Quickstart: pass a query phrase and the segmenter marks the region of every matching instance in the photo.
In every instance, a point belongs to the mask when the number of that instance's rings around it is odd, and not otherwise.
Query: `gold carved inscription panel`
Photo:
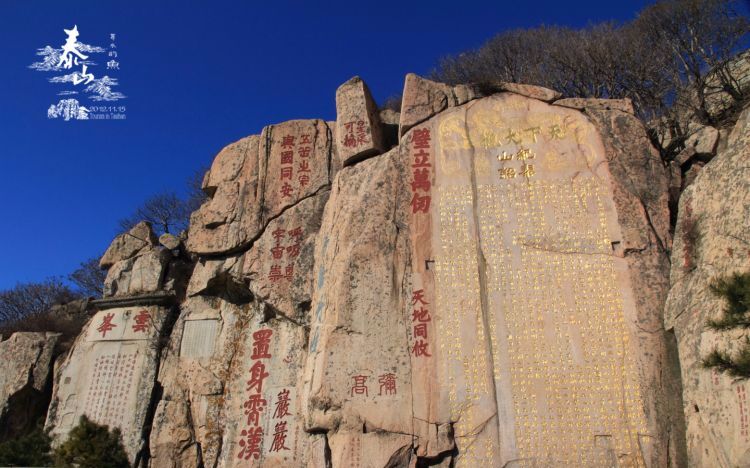
[[[614,256],[612,244],[621,240],[602,143],[592,124],[578,111],[559,108],[515,95],[502,94],[445,113],[433,123],[437,136],[432,240],[436,257],[435,270],[437,344],[444,361],[440,371],[458,436],[477,437],[458,461],[460,466],[475,466],[479,462],[516,462],[516,466],[645,466],[639,437],[648,435],[636,360],[629,325],[630,284],[617,274],[623,260]],[[486,420],[486,397],[493,398],[496,430],[490,438],[477,429]]]

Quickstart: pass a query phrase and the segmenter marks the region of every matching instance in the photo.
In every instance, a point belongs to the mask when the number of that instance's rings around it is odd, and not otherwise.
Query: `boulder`
[[[161,248],[152,248],[137,256],[117,262],[110,267],[104,283],[104,297],[132,296],[156,292],[162,289],[165,272],[172,255],[169,250]]]
[[[117,262],[129,259],[143,251],[157,245],[157,239],[148,222],[142,221],[136,225],[127,232],[121,234],[116,237],[100,259],[99,264],[101,268],[109,268]]]
[[[403,92],[399,126],[399,135],[403,136],[409,129],[448,108],[460,105],[479,97],[479,92],[474,87],[465,85],[452,86],[424,79],[410,72],[406,77]]]
[[[159,238],[159,244],[170,250],[174,250],[178,249],[181,245],[182,241],[179,237],[169,233],[163,233]]]
[[[750,215],[750,175],[747,162],[750,143],[750,109],[745,109],[734,128],[726,147],[704,166],[692,181],[687,181],[679,205],[671,267],[671,287],[665,309],[665,324],[674,330],[678,344],[683,385],[684,412],[687,424],[687,445],[689,466],[750,466],[750,416],[746,394],[750,389],[747,382],[702,366],[702,359],[715,348],[735,353],[748,335],[747,331],[716,332],[706,326],[707,319],[718,317],[725,304],[709,290],[714,279],[748,271],[750,254],[750,237],[747,232]]]
[[[370,156],[382,153],[385,148],[384,136],[382,131],[378,109],[365,82],[360,78],[355,76],[340,86],[336,91],[337,133],[336,141],[340,160],[345,165],[353,163]]]
[[[49,384],[52,371],[53,354],[60,334],[53,333],[16,332],[6,340],[0,342],[0,378],[0,442],[17,437],[35,428],[40,418],[45,417],[49,400]]]
[[[187,245],[189,251],[203,255],[230,254],[240,252],[247,249],[270,221],[294,204],[327,188],[330,184],[330,177],[341,164],[333,143],[334,134],[326,122],[319,120],[295,120],[265,127],[260,136],[250,136],[224,148],[216,158],[204,181],[204,189],[211,199],[192,214]]]
[[[259,137],[255,134],[224,147],[215,158],[209,171],[204,178],[203,189],[209,198],[191,217],[188,237],[186,245],[191,252],[211,254],[226,252],[239,248],[255,236],[261,225],[261,211],[263,196],[262,174],[263,170],[259,156]]]
[[[692,131],[685,144],[687,148],[693,148],[697,154],[713,156],[719,140],[719,130],[710,126],[701,126]]]

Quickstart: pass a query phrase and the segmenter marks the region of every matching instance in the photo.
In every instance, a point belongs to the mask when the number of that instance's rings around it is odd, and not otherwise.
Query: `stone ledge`
[[[176,301],[176,295],[172,293],[159,293],[153,294],[125,297],[109,298],[94,300],[90,303],[97,311],[102,310],[119,307],[151,305],[173,305]]]

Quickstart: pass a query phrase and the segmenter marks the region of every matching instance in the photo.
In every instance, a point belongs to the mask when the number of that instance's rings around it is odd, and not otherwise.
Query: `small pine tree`
[[[0,443],[0,466],[49,466],[52,462],[50,454],[51,446],[51,439],[39,424],[32,432],[23,436]]]
[[[707,326],[713,330],[722,331],[738,328],[750,328],[750,318],[748,314],[750,310],[750,272],[736,273],[728,277],[718,279],[710,285],[711,291],[717,296],[725,300],[725,305],[720,319],[711,319],[707,321]],[[750,338],[746,337],[741,349],[732,357],[728,352],[715,349],[701,361],[705,368],[715,368],[721,372],[725,372],[732,376],[746,378],[750,377]]]
[[[75,466],[79,468],[98,468],[102,467],[115,468],[126,468],[130,465],[122,441],[120,430],[116,428],[110,431],[108,426],[97,424],[91,421],[84,415],[77,426],[72,429],[67,440],[54,451],[54,461],[56,466],[62,466],[66,467]]]

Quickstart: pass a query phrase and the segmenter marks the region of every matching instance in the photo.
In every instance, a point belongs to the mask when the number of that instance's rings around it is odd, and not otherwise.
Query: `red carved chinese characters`
[[[262,442],[263,435],[263,431],[262,427],[252,427],[254,428],[244,429],[240,433],[243,438],[239,443],[241,449],[237,457],[248,461],[251,457],[257,460],[260,456],[260,446]]]
[[[107,332],[112,330],[112,329],[116,328],[116,325],[111,323],[114,317],[114,313],[110,313],[105,315],[102,322],[97,329],[102,335],[102,337],[105,337]]]
[[[414,129],[412,136],[413,160],[412,166],[413,176],[410,184],[413,196],[411,201],[412,213],[428,213],[430,208],[431,200],[431,176],[430,149],[430,143],[431,137],[429,128],[423,129]]]
[[[302,188],[310,182],[310,176],[309,157],[312,151],[312,143],[310,134],[301,134],[298,150],[298,157],[299,155],[297,171],[299,184]]]
[[[746,390],[744,384],[738,384],[736,388],[737,397],[738,403],[739,414],[740,430],[740,434],[746,442],[750,440],[748,436],[748,408],[746,398]]]
[[[135,323],[132,327],[133,332],[146,332],[148,328],[151,318],[149,313],[146,309],[142,309],[134,318]]]
[[[379,376],[378,382],[380,385],[379,395],[389,395],[397,393],[396,386],[396,378],[395,374],[391,373],[387,373]]]
[[[282,137],[280,161],[281,165],[279,177],[282,183],[280,189],[282,198],[287,198],[292,196],[294,190],[293,186],[287,182],[293,178],[293,171],[295,141],[296,137],[287,135]]]
[[[284,421],[275,424],[275,429],[273,441],[269,452],[278,452],[282,450],[289,450],[289,448],[285,445],[287,430],[286,426],[288,422]]]
[[[283,389],[277,396],[276,406],[273,417],[279,419],[284,417],[290,415],[289,410],[289,402],[290,404],[289,395],[289,390]]]
[[[255,360],[259,359],[270,358],[271,356],[269,352],[270,341],[273,331],[269,329],[263,329],[255,332],[253,335],[254,342],[253,343],[253,352],[251,359]]]
[[[431,316],[429,310],[425,306],[430,304],[424,299],[424,290],[421,289],[413,291],[412,302],[412,316],[414,344],[411,351],[416,357],[424,356],[429,357],[433,356],[429,353],[428,330],[427,324],[431,321]]]
[[[276,244],[271,249],[271,255],[274,260],[283,260],[285,254],[289,263],[282,270],[282,266],[277,263],[271,264],[268,279],[274,282],[284,279],[291,280],[294,272],[294,260],[299,254],[303,232],[301,227],[297,227],[288,231],[280,228],[272,232]]]
[[[357,375],[352,377],[354,381],[354,384],[351,389],[350,395],[359,394],[357,395],[363,394],[368,397],[368,389],[365,384],[368,377],[364,375]]]
[[[237,455],[238,458],[246,460],[259,458],[261,453],[261,447],[263,439],[263,428],[261,424],[261,418],[267,402],[262,395],[263,382],[270,374],[266,371],[266,367],[262,360],[271,358],[270,350],[270,341],[273,331],[269,329],[262,329],[253,333],[253,342],[252,346],[253,352],[251,358],[254,362],[249,371],[250,375],[246,389],[248,393],[247,398],[243,404],[244,412],[247,417],[246,422],[247,427],[241,431],[242,439],[238,442],[241,448]]]
[[[258,393],[262,393],[262,388],[263,382],[270,374],[266,372],[266,368],[262,361],[256,361],[250,369],[250,379],[247,383],[247,391],[251,392],[255,389]]]
[[[352,148],[365,144],[369,142],[364,120],[355,121],[344,123],[344,129],[343,144],[345,147]]]

